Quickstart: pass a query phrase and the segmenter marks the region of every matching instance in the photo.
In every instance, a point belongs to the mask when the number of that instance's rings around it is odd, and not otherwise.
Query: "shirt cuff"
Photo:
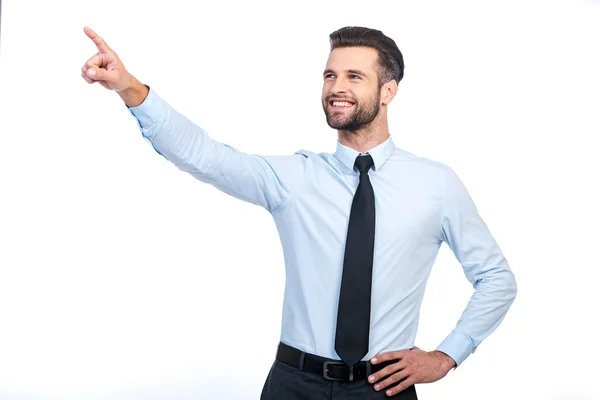
[[[137,119],[140,126],[143,130],[150,128],[158,122],[164,121],[167,113],[165,103],[152,88],[147,85],[144,85],[149,89],[149,93],[141,104],[134,107],[127,107],[130,113]]]
[[[473,344],[471,340],[466,334],[453,330],[436,349],[450,356],[456,363],[456,369],[471,353],[475,352],[476,348]]]

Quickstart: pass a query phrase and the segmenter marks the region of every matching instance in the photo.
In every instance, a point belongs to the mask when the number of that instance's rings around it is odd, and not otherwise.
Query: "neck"
[[[390,137],[387,121],[378,120],[376,119],[366,126],[358,130],[354,131],[338,130],[338,139],[340,143],[357,151],[362,152],[366,152],[371,149],[384,142]]]

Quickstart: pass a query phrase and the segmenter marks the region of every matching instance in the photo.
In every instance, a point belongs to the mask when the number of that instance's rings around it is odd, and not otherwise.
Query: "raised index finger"
[[[84,31],[89,38],[94,42],[98,49],[101,53],[106,53],[112,51],[105,41],[90,28],[86,26],[85,28],[84,26]]]

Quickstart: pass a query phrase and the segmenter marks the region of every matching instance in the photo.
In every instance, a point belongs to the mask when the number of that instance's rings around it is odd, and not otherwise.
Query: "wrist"
[[[443,368],[448,371],[456,367],[456,363],[454,359],[445,353],[441,351],[435,349],[434,353],[437,353],[441,361]]]
[[[117,92],[121,98],[125,103],[129,107],[136,107],[140,105],[146,98],[149,92],[147,86],[138,81],[135,77],[131,76],[131,84],[127,88]]]

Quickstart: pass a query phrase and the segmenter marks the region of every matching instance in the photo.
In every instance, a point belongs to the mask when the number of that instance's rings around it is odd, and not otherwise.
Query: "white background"
[[[82,80],[79,68],[97,51],[82,29],[89,24],[120,56],[130,72],[217,139],[251,154],[291,154],[299,149],[333,153],[338,135],[326,125],[320,104],[321,76],[328,54],[328,34],[345,25],[376,27],[394,39],[405,56],[405,77],[390,110],[390,128],[396,145],[420,156],[447,163],[461,177],[517,277],[519,293],[503,324],[456,370],[437,383],[418,386],[420,399],[600,399],[598,261],[600,92],[600,1],[587,0],[423,1],[303,2],[78,1],[4,0],[0,57],[0,399],[257,399],[274,357],[279,335],[284,278],[283,256],[275,225],[265,210],[228,196],[182,172],[156,153],[140,134],[136,121],[115,93]],[[417,345],[430,351],[452,330],[472,291],[450,249],[444,244],[435,263],[422,308]]]

